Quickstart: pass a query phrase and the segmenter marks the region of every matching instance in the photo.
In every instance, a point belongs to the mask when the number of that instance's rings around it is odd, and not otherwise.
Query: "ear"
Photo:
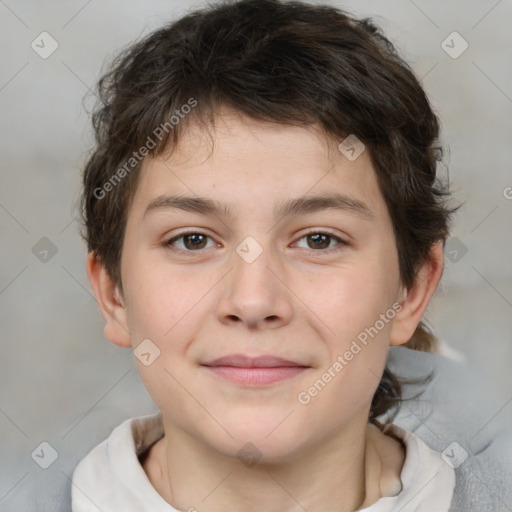
[[[421,320],[430,300],[436,289],[442,275],[444,263],[444,259],[442,242],[438,241],[432,246],[429,258],[423,265],[418,273],[414,286],[409,290],[402,290],[402,293],[398,300],[402,307],[397,313],[393,321],[390,338],[390,345],[402,345],[408,342],[412,338],[417,326]]]
[[[105,321],[104,333],[106,338],[114,344],[126,348],[131,347],[131,337],[129,331],[127,322],[126,307],[121,301],[119,289],[114,284],[113,280],[107,272],[102,262],[97,258],[93,252],[88,253],[86,266],[88,277],[102,315]]]

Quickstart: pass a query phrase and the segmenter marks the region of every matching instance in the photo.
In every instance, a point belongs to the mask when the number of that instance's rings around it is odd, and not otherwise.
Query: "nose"
[[[233,267],[224,280],[220,292],[220,297],[216,305],[216,313],[220,321],[225,324],[244,324],[248,329],[257,330],[281,327],[290,322],[293,314],[292,299],[293,293],[287,284],[286,272],[276,256],[272,256],[269,249],[264,249],[256,259],[245,258],[235,251],[233,253],[232,263]]]

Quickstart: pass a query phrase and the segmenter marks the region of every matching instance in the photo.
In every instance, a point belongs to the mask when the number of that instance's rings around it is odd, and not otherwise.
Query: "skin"
[[[396,493],[405,454],[402,444],[368,423],[369,406],[383,371],[389,346],[405,344],[412,336],[442,275],[443,257],[441,243],[433,245],[430,259],[420,270],[416,285],[407,291],[400,283],[397,252],[391,221],[366,150],[353,162],[344,157],[315,127],[298,127],[258,122],[225,108],[217,115],[213,146],[203,127],[191,122],[173,155],[160,159],[147,158],[129,211],[121,261],[123,294],[91,252],[86,269],[105,321],[105,337],[118,346],[135,348],[148,337],[161,353],[148,367],[136,359],[142,381],[163,415],[165,436],[152,447],[144,468],[154,488],[178,510],[237,511],[259,510],[276,511],[353,511]],[[292,378],[259,388],[238,385],[219,378],[200,364],[235,352],[254,356],[269,354],[299,362],[309,368]],[[348,210],[330,209],[275,218],[272,210],[281,200],[336,191],[364,202],[372,212],[371,220]],[[306,406],[298,401],[298,394],[309,389],[363,331],[398,302],[402,309]],[[234,217],[158,208],[143,216],[151,199],[172,193],[214,199],[231,207]],[[264,251],[250,264],[239,256],[235,248],[250,235]],[[248,442],[256,446],[261,457],[256,465],[247,468],[236,454]],[[185,236],[166,246],[169,239],[189,231],[207,234],[200,251]],[[325,245],[305,235],[327,232],[347,243],[328,238]]]

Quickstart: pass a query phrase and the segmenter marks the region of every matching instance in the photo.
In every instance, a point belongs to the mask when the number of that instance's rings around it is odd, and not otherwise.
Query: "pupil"
[[[192,246],[195,247],[199,246],[202,243],[204,243],[204,239],[203,235],[199,234],[191,234],[186,237],[186,240],[191,243]]]
[[[327,247],[329,246],[328,240],[326,244],[326,240],[330,237],[328,235],[320,234],[314,234],[316,235],[311,235],[309,236],[313,239],[313,243],[316,244],[321,244],[322,248]],[[323,239],[323,244],[322,242]]]

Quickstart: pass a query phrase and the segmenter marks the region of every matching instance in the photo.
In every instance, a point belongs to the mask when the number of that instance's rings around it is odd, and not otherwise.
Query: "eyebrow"
[[[346,211],[357,215],[366,220],[373,220],[374,216],[369,207],[360,200],[339,193],[327,193],[329,194],[303,196],[293,199],[280,201],[274,209],[274,216],[279,220],[288,215],[298,215],[317,212],[324,210],[331,209]],[[159,210],[178,209],[194,213],[209,215],[220,215],[230,219],[236,218],[235,214],[229,206],[209,198],[172,195],[170,196],[159,196],[153,199],[146,207],[144,217],[151,212]]]

